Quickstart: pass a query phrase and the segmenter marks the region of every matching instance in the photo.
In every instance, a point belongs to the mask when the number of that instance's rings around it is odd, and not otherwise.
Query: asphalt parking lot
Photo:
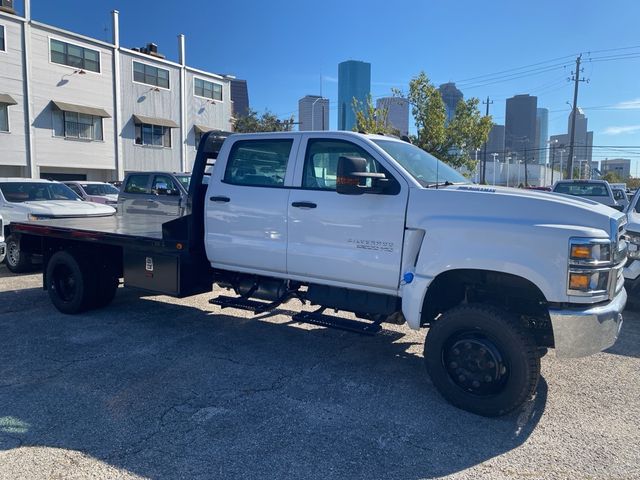
[[[392,327],[374,337],[296,324],[285,313],[263,315],[251,319],[248,313],[217,308],[207,303],[212,294],[182,300],[145,296],[122,288],[110,308],[76,316],[63,316],[50,305],[39,274],[13,276],[4,267],[0,267],[0,479],[134,479],[287,478],[332,479],[413,479],[443,477],[460,479],[583,478],[610,479],[640,479],[640,315],[627,312],[621,338],[611,350],[585,359],[559,362],[552,353],[543,359],[543,378],[535,399],[518,412],[498,419],[486,419],[458,410],[442,400],[424,374],[421,354],[424,332],[413,332],[404,327]],[[286,307],[294,311],[300,304],[293,300]]]

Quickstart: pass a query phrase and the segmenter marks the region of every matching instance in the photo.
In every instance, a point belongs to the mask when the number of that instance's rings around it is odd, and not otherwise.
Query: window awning
[[[206,133],[211,131],[218,130],[218,129],[212,127],[201,125],[197,125],[197,123],[194,127],[195,131],[199,133]]]
[[[139,115],[134,114],[133,117],[135,123],[142,124],[148,124],[167,127],[172,128],[178,128],[177,123],[170,119],[166,119],[160,118],[150,117]]]
[[[0,94],[0,104],[13,105],[17,105],[18,101],[17,103],[10,95],[6,94]]]
[[[103,109],[95,107],[91,107],[73,104],[57,101],[52,101],[53,105],[60,110],[63,111],[76,113],[90,115],[98,117],[107,118],[111,118],[111,116]]]

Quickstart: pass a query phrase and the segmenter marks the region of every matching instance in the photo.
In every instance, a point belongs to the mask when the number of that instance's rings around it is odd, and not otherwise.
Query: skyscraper
[[[352,130],[356,123],[356,117],[353,108],[353,98],[362,104],[366,104],[367,98],[370,94],[371,74],[371,64],[366,62],[351,60],[338,64],[338,130]]]
[[[535,153],[536,163],[543,164],[543,165],[547,163],[547,158],[548,124],[548,117],[549,111],[545,108],[537,108],[536,115],[536,146],[537,150]]]
[[[573,156],[574,154],[573,165],[577,167],[580,162],[587,162],[591,167],[592,157],[593,132],[588,130],[588,120],[586,116],[580,108],[577,108],[575,127],[574,148]],[[568,127],[567,131],[569,136],[569,141],[570,143],[571,123],[573,112],[568,116]]]
[[[453,82],[449,82],[440,85],[438,89],[445,105],[446,121],[447,124],[452,120],[455,115],[458,103],[464,98],[462,92],[457,88]]]
[[[488,138],[486,145],[486,161],[493,161],[494,156],[491,154],[498,154],[495,158],[499,161],[503,161],[504,157],[505,127],[504,125],[500,125],[494,124],[491,129]],[[478,153],[483,156],[481,157],[484,161],[484,144]]]
[[[377,100],[376,105],[377,109],[387,109],[387,122],[389,126],[398,130],[401,135],[408,135],[409,123],[409,103],[406,99],[398,97],[385,97]]]
[[[535,154],[538,145],[536,141],[537,125],[537,97],[526,94],[515,96],[507,99],[506,104],[505,133],[505,152],[515,154],[514,161],[525,160],[526,154],[526,161],[533,163],[536,159]]]
[[[329,100],[320,96],[312,95],[307,95],[299,100],[299,131],[320,130],[329,130]]]

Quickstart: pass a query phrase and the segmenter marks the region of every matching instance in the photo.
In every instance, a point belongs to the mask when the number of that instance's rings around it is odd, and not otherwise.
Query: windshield
[[[111,195],[115,194],[116,195],[120,192],[116,188],[109,184],[81,184],[81,185],[85,192],[89,195],[93,195],[97,196],[102,195]]]
[[[464,176],[449,166],[432,155],[417,147],[411,144],[403,142],[387,140],[372,140],[381,148],[392,157],[410,174],[423,186],[437,184],[441,184],[446,182],[455,183],[471,183]]]
[[[191,177],[188,175],[176,175],[176,177],[185,189],[187,191],[189,190],[189,186]]]
[[[49,183],[27,182],[23,183],[17,182],[9,182],[0,184],[0,189],[3,195],[8,202],[17,203],[32,201],[61,200],[81,201],[80,197],[73,192],[70,188],[65,185],[58,183]]]
[[[605,185],[601,183],[558,183],[554,189],[554,193],[559,193],[577,196],[596,197],[608,197],[609,193]]]

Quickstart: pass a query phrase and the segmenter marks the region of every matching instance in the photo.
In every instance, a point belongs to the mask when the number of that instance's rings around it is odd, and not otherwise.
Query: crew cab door
[[[408,186],[402,177],[373,149],[365,142],[357,138],[350,140],[328,137],[319,137],[311,135],[303,137],[294,182],[297,188],[292,190],[288,203],[289,239],[287,258],[287,271],[291,277],[312,281],[322,281],[353,288],[374,288],[381,292],[392,293],[398,289],[408,193]],[[367,193],[359,195],[345,195],[336,193],[337,163],[341,156],[365,158],[369,172],[382,172],[396,186],[384,193]]]
[[[238,136],[234,143],[226,144],[220,153],[207,190],[205,214],[205,232],[207,255],[214,267],[247,272],[286,275],[287,223],[287,208],[293,170],[289,159],[295,157],[300,137],[292,136]]]

